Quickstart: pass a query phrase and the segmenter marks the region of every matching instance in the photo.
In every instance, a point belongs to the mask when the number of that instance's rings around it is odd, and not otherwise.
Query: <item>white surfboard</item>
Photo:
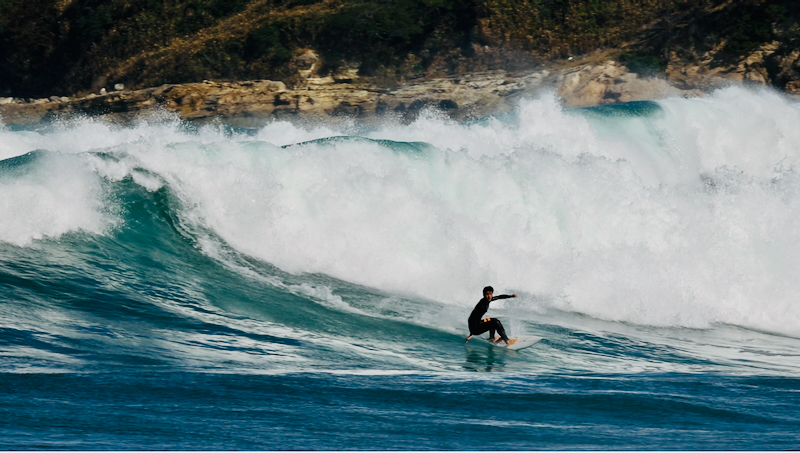
[[[534,336],[522,336],[515,338],[518,340],[513,343],[507,346],[504,342],[494,343],[490,343],[495,346],[504,348],[512,350],[517,350],[529,347],[537,343],[543,339],[542,337]]]

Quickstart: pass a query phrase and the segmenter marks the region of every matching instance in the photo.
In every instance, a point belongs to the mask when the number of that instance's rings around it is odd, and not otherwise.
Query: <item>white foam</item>
[[[429,113],[409,125],[389,124],[368,133],[369,138],[432,144],[414,153],[365,140],[335,140],[282,148],[278,146],[349,133],[334,126],[302,127],[275,121],[252,137],[227,135],[212,127],[190,134],[169,121],[150,123],[127,129],[114,129],[90,121],[37,137],[23,134],[14,149],[0,148],[6,157],[27,149],[48,148],[70,153],[102,149],[112,152],[119,162],[93,166],[95,173],[113,182],[128,176],[150,191],[167,184],[183,202],[182,222],[212,231],[235,249],[294,273],[320,273],[398,294],[412,294],[468,309],[479,299],[481,287],[492,283],[499,292],[518,292],[530,304],[587,314],[602,319],[663,326],[707,327],[721,323],[783,333],[795,333],[800,322],[800,306],[794,301],[800,290],[800,230],[796,213],[800,211],[800,128],[800,106],[775,92],[729,88],[700,99],[671,99],[659,102],[662,110],[644,118],[596,118],[564,111],[552,94],[522,102],[513,120],[460,124]],[[73,201],[38,204],[22,194],[39,190],[38,182],[14,195],[24,219],[0,232],[20,244],[51,231],[37,224],[51,205],[76,203],[98,213],[94,191],[78,192]],[[54,234],[72,228],[93,229],[97,222],[52,228]],[[337,306],[336,295],[315,294],[311,296]],[[77,172],[78,186],[93,178]]]
[[[278,146],[282,146],[342,135],[342,130],[319,125],[315,125],[310,127],[300,127],[287,121],[275,121],[262,128],[254,137],[255,140],[268,142]]]
[[[57,238],[66,232],[82,231],[94,234],[102,234],[115,224],[116,219],[106,204],[104,194],[99,180],[86,166],[81,160],[68,156],[50,154],[41,156],[30,170],[19,176],[6,176],[0,180],[0,241],[22,246],[29,245],[35,240],[45,238]]]

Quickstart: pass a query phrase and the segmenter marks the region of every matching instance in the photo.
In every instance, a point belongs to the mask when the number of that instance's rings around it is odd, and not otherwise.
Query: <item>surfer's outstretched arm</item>
[[[466,343],[471,339],[473,335],[469,335],[466,339],[465,342]]]
[[[513,295],[500,295],[492,297],[491,300],[492,301],[503,299],[511,298],[515,298],[518,296],[515,294],[511,294]]]

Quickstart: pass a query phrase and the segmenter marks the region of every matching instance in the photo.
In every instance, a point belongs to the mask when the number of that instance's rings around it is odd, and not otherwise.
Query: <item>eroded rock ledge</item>
[[[0,99],[0,116],[5,125],[31,125],[42,121],[79,115],[103,116],[106,120],[126,124],[145,112],[157,110],[176,112],[183,119],[201,123],[218,120],[239,127],[257,127],[278,118],[328,119],[355,118],[366,121],[389,116],[410,120],[426,108],[436,108],[456,119],[480,117],[513,109],[520,97],[536,97],[543,90],[556,91],[567,107],[580,107],[641,100],[651,100],[671,96],[701,95],[702,91],[685,83],[680,90],[659,77],[643,77],[612,61],[579,65],[557,70],[540,70],[522,74],[496,71],[408,83],[392,89],[379,87],[358,77],[355,71],[328,77],[307,77],[302,86],[290,89],[281,82],[262,80],[233,83],[207,82],[170,85],[132,91],[122,90],[74,98],[57,97],[35,100]]]

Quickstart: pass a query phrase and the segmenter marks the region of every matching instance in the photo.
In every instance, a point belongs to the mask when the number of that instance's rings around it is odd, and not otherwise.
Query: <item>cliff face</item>
[[[322,77],[349,68],[385,87],[411,81],[493,70],[520,71],[585,58],[599,52],[626,65],[632,72],[662,74],[679,85],[693,86],[697,78],[737,72],[746,74],[742,78],[794,90],[799,82],[796,52],[800,38],[800,10],[794,0],[307,0],[181,0],[159,1],[97,0],[1,0],[0,13],[0,96],[35,97],[94,92],[120,84],[137,89],[170,84],[200,82],[206,79],[230,81],[264,79],[282,81],[289,87],[304,83],[302,61],[297,59],[311,49],[320,58],[315,72]]]
[[[210,82],[170,85],[141,90],[104,92],[100,95],[70,98],[50,98],[25,101],[8,98],[0,99],[0,115],[4,123],[22,125],[79,115],[102,116],[109,120],[125,124],[152,113],[167,111],[177,113],[182,119],[199,123],[218,121],[240,127],[258,127],[274,119],[323,119],[330,121],[357,119],[363,122],[387,120],[411,121],[426,109],[433,109],[459,120],[483,117],[513,109],[520,98],[537,96],[546,91],[559,95],[567,107],[577,107],[660,98],[671,95],[695,95],[701,92],[676,89],[659,77],[641,77],[613,60],[594,65],[590,63],[559,69],[555,68],[517,73],[505,71],[490,71],[410,82],[390,89],[359,78],[355,69],[332,76],[318,77],[306,73],[302,83],[290,89],[281,81]]]
[[[296,57],[313,48],[322,59],[321,69],[328,73],[355,62],[362,74],[382,77],[393,82],[401,81],[403,74],[421,74],[437,58],[449,55],[461,56],[461,48],[468,44],[470,30],[475,26],[477,10],[473,0],[170,0],[166,1],[94,0],[1,0],[0,5],[0,87],[0,95],[34,97],[90,91],[121,84],[135,89],[169,84],[199,82],[205,79],[222,80],[272,79],[295,85],[297,72]]]
[[[546,88],[559,94],[567,106],[575,107],[658,98],[673,94],[694,95],[731,81],[771,86],[800,95],[800,10],[789,0],[475,0],[283,0],[172,0],[168,2],[132,2],[121,0],[5,0],[0,3],[0,90],[0,114],[6,124],[22,124],[73,114],[101,114],[122,122],[154,107],[177,112],[193,122],[219,117],[241,125],[253,125],[273,117],[371,117],[391,115],[409,119],[426,107],[436,107],[457,119],[508,110],[516,99]]]
[[[795,2],[779,1],[726,1],[717,3],[709,2],[707,7],[678,12],[671,17],[669,27],[661,25],[661,29],[652,31],[648,38],[650,45],[664,55],[666,77],[677,87],[698,86],[707,81],[721,77],[740,82],[768,85],[793,94],[800,94],[800,62],[797,57],[800,46],[800,10]]]

